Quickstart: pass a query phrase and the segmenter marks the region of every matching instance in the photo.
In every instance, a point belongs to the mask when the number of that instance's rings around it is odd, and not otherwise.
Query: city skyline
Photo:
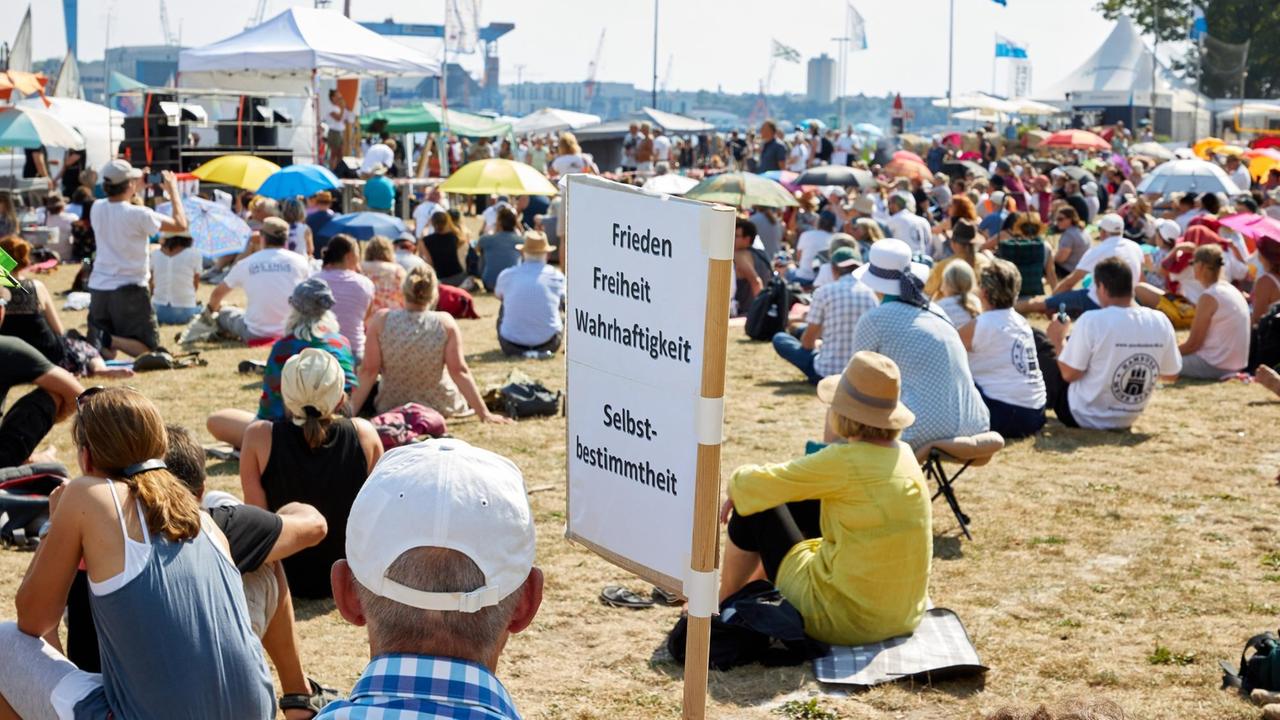
[[[801,63],[775,62],[770,94],[805,94],[808,59],[826,53],[838,59],[835,39],[844,21],[843,0],[801,0],[778,12],[776,3],[748,0],[731,4],[706,1],[659,4],[658,75],[670,75],[666,86],[673,91],[709,90],[736,94],[755,92],[769,72],[771,40],[775,39],[801,53]],[[653,82],[653,2],[572,0],[543,6],[512,0],[485,0],[481,22],[514,22],[517,28],[498,43],[502,83],[584,81],[603,28],[606,32],[596,79],[648,88]],[[1053,85],[1091,54],[1113,26],[1092,9],[1096,0],[1010,0],[1007,8],[988,0],[956,0],[955,92],[1005,92],[1004,69],[993,79],[995,33],[1009,37],[1027,46],[1033,71],[1033,91]],[[945,96],[947,81],[947,0],[900,0],[891,4],[864,0],[856,5],[866,20],[869,50],[849,54],[847,93],[879,96],[896,92],[914,96]],[[118,0],[80,5],[80,59],[99,59],[109,31],[111,46],[163,44],[158,0]],[[193,0],[167,0],[171,29],[188,46],[203,45],[240,32],[257,6],[257,0],[224,0],[215,6]],[[368,21],[394,17],[398,22],[440,23],[445,3],[417,4],[391,0],[352,0],[352,19]],[[42,0],[32,4],[35,58],[59,57],[65,53],[61,2]],[[25,9],[0,16],[0,41],[12,41]],[[267,0],[267,18],[291,6],[311,6],[302,0]],[[404,43],[438,55],[440,41],[408,39]],[[481,68],[478,54],[459,58],[473,74]]]

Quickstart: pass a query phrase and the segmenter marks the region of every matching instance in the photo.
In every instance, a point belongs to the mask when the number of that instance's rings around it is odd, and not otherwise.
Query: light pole
[[[654,0],[654,29],[653,44],[652,67],[652,76],[651,107],[657,110],[658,56],[658,30],[659,8],[659,0]]]

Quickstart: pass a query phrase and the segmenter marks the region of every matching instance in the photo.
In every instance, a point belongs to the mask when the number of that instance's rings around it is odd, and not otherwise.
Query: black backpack
[[[803,618],[772,584],[764,580],[755,580],[721,602],[719,615],[711,618],[709,667],[718,670],[726,670],[755,663],[770,666],[797,665],[827,654],[829,646],[805,635]],[[669,634],[667,642],[668,651],[679,664],[684,665],[687,635],[687,617],[681,617]]]
[[[522,383],[516,381],[501,388],[502,406],[506,414],[513,419],[540,416],[556,416],[560,411],[562,392],[553,393],[541,383],[535,382]]]
[[[775,274],[768,282],[758,295],[754,298],[746,314],[745,331],[747,336],[754,340],[769,341],[777,333],[785,330],[789,316],[791,305],[791,293],[784,279]]]
[[[10,468],[0,468],[0,545],[9,545],[28,550],[35,548],[49,519],[49,495],[67,481],[68,470],[60,463],[34,463]]]
[[[1242,653],[1238,672],[1233,673],[1226,663],[1221,663],[1224,672],[1223,687],[1238,687],[1242,694],[1248,695],[1254,688],[1272,691],[1280,690],[1280,641],[1276,634],[1268,631],[1251,637],[1247,642]]]
[[[1280,301],[1271,306],[1259,320],[1251,336],[1248,370],[1253,371],[1262,364],[1271,367],[1280,366]]]

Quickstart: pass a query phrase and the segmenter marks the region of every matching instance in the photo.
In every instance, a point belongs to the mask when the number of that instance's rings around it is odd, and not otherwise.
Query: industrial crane
[[[605,37],[605,29],[602,29],[594,55],[588,66],[588,74],[587,79],[584,85],[584,109],[590,110],[590,104],[595,94],[596,88],[596,78],[603,49]]]
[[[661,92],[665,93],[668,91],[671,79],[673,66],[674,55],[670,54],[668,58],[662,78],[659,87]]]
[[[254,13],[250,18],[246,25],[246,29],[254,27],[261,24],[265,17],[268,0],[259,0]]]
[[[174,35],[171,29],[165,0],[159,0],[159,16],[165,43],[170,46],[176,46],[180,44],[179,37]]]

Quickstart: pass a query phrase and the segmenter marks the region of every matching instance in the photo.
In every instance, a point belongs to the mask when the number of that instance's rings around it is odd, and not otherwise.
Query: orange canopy
[[[48,81],[47,77],[41,73],[31,73],[16,71],[5,71],[0,74],[0,99],[10,100],[12,93],[15,89],[23,95],[39,94],[42,98],[44,95],[44,88]]]

